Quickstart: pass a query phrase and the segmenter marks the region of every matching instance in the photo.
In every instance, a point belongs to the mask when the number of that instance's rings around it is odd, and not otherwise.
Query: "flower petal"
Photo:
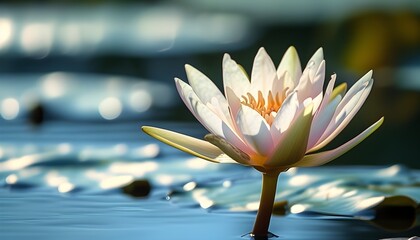
[[[269,158],[264,165],[268,167],[268,168],[273,167],[285,166],[293,164],[301,159],[304,155],[306,151],[307,143],[309,135],[312,117],[313,104],[310,104],[306,107],[301,109],[298,116],[291,125],[285,132],[281,137],[273,152]]]
[[[326,62],[324,60],[323,52],[323,48],[322,47],[317,50],[308,62],[308,63],[305,69],[308,69],[309,71],[309,75],[311,76],[315,76],[319,71],[320,65],[322,62]]]
[[[246,153],[250,155],[255,155],[256,151],[245,143],[244,137],[241,132],[240,128],[238,126],[236,121],[238,113],[241,108],[242,105],[240,100],[235,94],[232,89],[231,90],[228,86],[226,89],[226,96],[228,100],[229,107],[232,120],[232,131],[228,131],[228,129],[225,130],[224,133],[225,138],[232,144],[239,148]],[[222,128],[224,129],[228,127],[227,126]]]
[[[250,165],[250,156],[245,153],[238,148],[228,142],[223,138],[217,136],[213,134],[208,134],[205,136],[205,140],[216,146],[234,160],[243,165]]]
[[[164,129],[147,126],[143,126],[142,129],[144,132],[162,142],[178,149],[185,152],[195,156],[212,162],[219,163],[236,163],[218,148],[208,142],[185,135]]]
[[[294,92],[287,97],[283,103],[272,124],[270,130],[273,137],[273,140],[275,145],[277,144],[281,134],[286,131],[296,116],[296,113],[299,107],[299,103],[296,92]]]
[[[277,78],[276,68],[272,60],[265,50],[264,48],[260,48],[254,60],[253,67],[251,75],[251,86],[250,90],[252,95],[257,96],[258,91],[262,92],[263,96],[267,96],[270,89],[272,89],[273,83]]]
[[[226,99],[214,83],[206,76],[198,70],[191,66],[187,64],[185,68],[190,85],[200,100],[204,105],[212,104],[216,101],[219,105],[214,107],[218,109],[218,112],[223,114],[225,119],[229,119],[228,104]]]
[[[273,89],[274,89],[273,93],[282,92],[286,89],[290,89],[292,91],[297,85],[302,73],[301,65],[298,54],[294,46],[290,46],[284,55],[277,69],[277,75],[278,79],[283,79],[283,81],[277,81],[282,83],[282,86],[276,87],[274,83]]]
[[[223,58],[223,80],[225,95],[227,95],[227,88],[229,88],[234,92],[236,96],[240,97],[246,94],[249,90],[250,86],[250,82],[248,78],[240,66],[233,60],[232,60],[228,54],[225,54]]]
[[[298,92],[299,101],[302,101],[308,98],[312,98],[314,102],[314,110],[316,111],[321,103],[322,97],[323,87],[325,76],[325,62],[322,58],[322,48],[315,53],[315,54],[308,63],[307,67],[305,69],[300,80],[299,84],[296,89]]]
[[[190,65],[186,64],[185,68],[189,83],[193,90],[197,95],[201,101],[201,102],[205,104],[211,101],[212,98],[215,97],[218,99],[227,101],[226,100],[220,91],[214,83],[205,75],[195,68]]]
[[[220,116],[216,114],[209,108],[203,104],[193,91],[191,87],[187,84],[181,80],[175,79],[177,88],[180,95],[184,102],[199,122],[210,132],[221,137],[225,138],[232,144],[249,154],[256,152],[251,149],[246,145],[242,139],[236,132],[235,128],[230,124],[223,121]]]
[[[230,112],[232,119],[236,119],[238,113],[241,107],[241,101],[239,97],[230,87],[226,87],[225,90],[226,94],[226,98],[227,98],[230,111]]]
[[[176,78],[175,80],[178,91],[181,97],[186,105],[190,110],[199,122],[210,132],[218,136],[226,139],[232,144],[239,148],[243,151],[249,154],[255,153],[255,150],[250,149],[245,143],[241,136],[237,132],[235,123],[224,122],[219,115],[215,114],[214,111],[207,106],[204,105],[196,95],[190,86],[181,80]]]
[[[384,116],[382,118],[368,128],[357,136],[351,140],[344,144],[339,147],[332,150],[317,153],[306,155],[302,160],[292,165],[295,167],[308,167],[319,166],[329,162],[340,156],[350,150],[361,142],[380,127],[384,120]]]
[[[312,150],[314,151],[319,149],[326,145],[331,141],[344,129],[359,110],[365,101],[369,94],[371,90],[373,83],[373,79],[371,79],[372,74],[370,72],[363,77],[349,90],[340,103],[337,108],[332,120],[323,134],[316,145]]]
[[[310,136],[309,137],[307,148],[310,152],[312,147],[314,147],[317,142],[318,142],[322,135],[325,131],[333,116],[337,107],[337,106],[341,100],[341,96],[339,94],[335,99],[329,102],[324,108],[320,109],[314,117],[311,126]]]
[[[182,99],[186,105],[193,114],[202,125],[209,131],[219,136],[223,136],[222,125],[222,121],[220,117],[202,103],[190,86],[181,80],[176,78],[175,80],[177,89]]]
[[[273,142],[270,131],[270,127],[262,116],[257,112],[248,106],[242,105],[238,113],[237,124],[243,135],[248,144],[252,146],[259,154],[265,156],[269,154],[273,147]]]
[[[222,123],[222,129],[224,138],[231,144],[238,148],[249,155],[255,155],[256,152],[252,147],[245,143],[246,142],[240,130],[233,129],[225,123]],[[238,129],[239,129],[236,125],[234,126]]]
[[[175,78],[175,84],[178,92],[180,96],[184,103],[190,111],[191,112],[195,115],[195,114],[193,111],[191,103],[188,99],[193,95],[196,95],[192,89],[191,86],[186,83],[182,80],[178,78]],[[196,97],[198,98],[197,95]]]
[[[331,76],[331,80],[329,82],[325,91],[325,93],[322,99],[322,101],[318,109],[316,114],[318,114],[318,112],[323,111],[323,107],[324,109],[328,104],[331,101],[336,98],[331,98],[331,96],[334,86],[336,79],[336,74],[334,74]],[[342,99],[341,97],[340,99]],[[316,118],[316,115],[315,116]]]
[[[354,84],[344,96],[342,101],[338,107],[337,111],[341,111],[347,104],[349,102],[352,100],[353,96],[360,92],[360,90],[366,88],[367,85],[373,80],[372,77],[373,72],[371,71],[370,71],[367,73]]]

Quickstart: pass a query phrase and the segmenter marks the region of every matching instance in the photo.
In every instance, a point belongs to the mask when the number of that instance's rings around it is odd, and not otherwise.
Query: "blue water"
[[[218,165],[195,158],[159,143],[140,132],[139,127],[144,124],[160,126],[201,137],[205,132],[196,124],[159,122],[89,123],[48,122],[38,128],[20,124],[3,125],[0,131],[0,239],[227,239],[249,239],[242,236],[252,229],[259,197],[260,179],[258,172],[238,165]],[[293,169],[281,175],[278,188],[276,214],[272,219],[270,230],[281,239],[377,239],[420,235],[418,215],[420,172],[400,165],[387,166],[330,166],[307,169]],[[136,197],[124,192],[123,188],[137,180],[148,183],[140,186],[138,190],[146,196]]]

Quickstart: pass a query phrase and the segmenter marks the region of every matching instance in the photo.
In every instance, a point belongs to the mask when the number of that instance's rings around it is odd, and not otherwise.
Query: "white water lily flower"
[[[151,127],[142,127],[145,132],[161,141],[188,153],[213,162],[224,163],[234,162],[253,167],[262,173],[262,188],[259,209],[251,235],[265,238],[269,236],[268,230],[275,197],[277,182],[279,174],[291,167],[308,167],[322,165],[340,156],[355,146],[376,130],[383,123],[383,117],[364,131],[348,142],[332,150],[313,153],[326,145],[344,129],[363,104],[369,94],[373,83],[371,70],[351,87],[346,94],[346,84],[334,88],[336,76],[332,75],[324,94],[323,89],[325,73],[325,63],[321,47],[311,58],[303,72],[295,47],[289,47],[277,69],[264,49],[260,49],[255,58],[250,81],[241,67],[226,54],[223,59],[223,72],[224,94],[222,94],[212,81],[201,72],[189,65],[185,66],[189,85],[176,77],[175,82],[179,93],[187,107],[210,133],[205,136],[205,141],[167,130]]]
[[[325,62],[322,47],[314,54],[303,71],[295,47],[290,47],[284,55],[277,69],[264,49],[260,49],[256,55],[250,79],[240,66],[225,53],[223,60],[223,73],[224,95],[208,77],[190,65],[185,66],[189,84],[177,78],[175,80],[178,91],[182,99],[191,112],[210,133],[205,136],[205,141],[167,130],[151,127],[142,127],[145,132],[161,141],[188,153],[213,162],[224,163],[234,162],[253,167],[262,172],[283,171],[291,167],[308,167],[322,165],[340,156],[355,146],[376,130],[383,123],[383,117],[364,131],[348,142],[332,150],[313,153],[326,145],[344,129],[363,104],[370,92],[373,84],[372,71],[368,72],[347,91],[345,83],[334,88],[336,74],[332,75],[324,93]]]

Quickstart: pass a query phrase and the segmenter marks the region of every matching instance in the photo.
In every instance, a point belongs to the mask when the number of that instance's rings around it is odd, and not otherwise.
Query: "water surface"
[[[0,195],[0,239],[218,239],[248,239],[242,236],[251,230],[258,204],[260,185],[260,177],[257,171],[237,165],[218,165],[195,158],[159,143],[138,131],[139,126],[147,123],[132,122],[107,124],[74,124],[53,122],[32,130],[17,124],[1,128]],[[419,235],[419,228],[416,217],[420,197],[419,192],[420,172],[400,165],[387,166],[335,166],[304,169],[292,169],[281,175],[278,188],[276,211],[269,229],[281,239],[376,239]],[[152,123],[161,126],[199,136],[204,133],[197,125],[174,123]],[[126,188],[136,182],[135,188]]]

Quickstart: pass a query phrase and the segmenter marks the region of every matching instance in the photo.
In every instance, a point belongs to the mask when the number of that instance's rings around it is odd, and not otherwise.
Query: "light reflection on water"
[[[131,130],[138,128],[138,123],[88,124],[71,125],[62,123],[45,124],[37,133],[26,132],[26,128],[14,127],[13,135],[9,130],[1,130],[8,140],[1,144],[0,179],[0,239],[25,239],[30,236],[45,239],[87,239],[93,236],[108,239],[240,239],[252,227],[258,203],[260,187],[260,175],[252,169],[230,164],[218,165],[194,158],[157,143],[138,132]],[[415,212],[420,200],[418,185],[420,179],[418,171],[396,165],[388,167],[326,167],[307,169],[293,169],[281,175],[277,197],[277,206],[270,230],[281,239],[373,239],[403,236],[414,236],[420,228],[415,225]],[[191,124],[167,124],[167,128],[198,134]],[[392,223],[390,232],[388,217],[397,218],[398,224]],[[28,143],[26,139],[35,139],[39,137],[39,142]],[[127,188],[138,180],[140,184]],[[62,141],[54,141],[59,135]]]
[[[79,120],[91,121],[110,120],[129,120],[150,118],[157,115],[170,115],[170,110],[175,104],[176,90],[163,83],[130,77],[124,77],[108,75],[64,72],[53,72],[45,74],[0,74],[0,81],[0,119],[9,120],[24,120],[30,117],[32,110],[38,106],[44,109],[48,119]]]

